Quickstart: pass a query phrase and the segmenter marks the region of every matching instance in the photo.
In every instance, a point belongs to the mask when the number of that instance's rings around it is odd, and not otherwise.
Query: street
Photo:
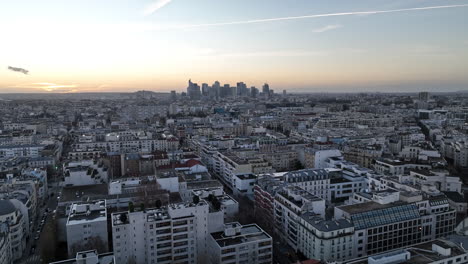
[[[17,263],[32,264],[43,263],[41,257],[41,253],[44,247],[48,246],[48,241],[45,240],[43,236],[44,232],[53,232],[51,220],[53,216],[53,212],[57,207],[57,194],[61,187],[54,186],[50,188],[49,193],[50,194],[54,193],[53,197],[49,197],[45,206],[41,206],[38,210],[37,217],[34,222],[34,226],[33,231],[26,245],[26,249],[23,258]],[[42,228],[40,228],[40,224],[44,218],[44,222]],[[40,230],[39,233],[36,231]],[[37,237],[39,239],[34,239]],[[31,249],[34,248],[34,251]]]

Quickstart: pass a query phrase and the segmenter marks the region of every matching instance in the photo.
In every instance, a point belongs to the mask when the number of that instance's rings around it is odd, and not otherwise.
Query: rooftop
[[[347,228],[350,228],[354,226],[350,221],[346,219],[332,220],[324,220],[323,218],[316,214],[312,212],[307,212],[300,216],[303,219],[317,229],[323,232],[327,232],[334,231]]]
[[[268,234],[255,224],[250,224],[248,225],[244,225],[237,229],[235,234],[231,236],[227,236],[224,231],[220,232],[211,233],[212,238],[214,239],[221,248],[226,247],[233,246],[239,244],[254,242],[265,240],[271,240],[271,238]]]
[[[105,200],[101,200],[103,201],[99,201],[87,203],[75,203],[71,206],[69,215],[67,225],[78,224],[83,222],[98,221],[107,221],[107,217],[106,204]]]

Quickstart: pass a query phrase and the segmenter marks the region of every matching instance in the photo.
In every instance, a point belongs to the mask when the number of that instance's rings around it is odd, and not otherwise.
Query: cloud
[[[14,87],[19,88],[35,89],[50,92],[56,92],[60,93],[69,92],[73,92],[77,90],[73,89],[78,87],[78,85],[72,84],[62,84],[48,83],[44,82],[44,83],[21,84]]]
[[[338,25],[339,24],[335,25],[327,25],[323,27],[319,28],[313,30],[314,33],[321,33],[332,30],[337,29],[342,27],[342,25]]]
[[[171,2],[173,0],[156,0],[156,1],[149,5],[145,8],[144,13],[145,16],[153,14],[153,13],[162,8]]]
[[[274,57],[295,57],[318,56],[323,56],[328,54],[328,52],[324,51],[315,51],[295,50],[280,50],[276,51],[267,51],[253,52],[231,53],[226,53],[216,54],[216,57],[265,57],[269,58]]]
[[[8,66],[8,70],[9,70],[22,73],[26,75],[30,72],[29,71],[25,69],[16,67]]]
[[[468,7],[468,4],[460,4],[458,5],[453,5],[431,6],[412,8],[399,9],[366,11],[348,12],[333,13],[319,14],[299,16],[279,17],[273,18],[259,19],[236,21],[224,22],[216,23],[194,24],[180,25],[176,25],[165,27],[157,26],[152,29],[185,29],[203,27],[214,27],[219,26],[238,25],[251,24],[272,22],[293,20],[308,19],[328,17],[349,16],[369,15],[393,13],[408,12],[431,10],[442,9],[455,8]],[[169,0],[165,0],[164,2],[170,2]]]

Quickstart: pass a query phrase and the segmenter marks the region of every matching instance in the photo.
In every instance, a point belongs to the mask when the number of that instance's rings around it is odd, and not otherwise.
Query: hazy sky
[[[219,81],[234,84],[239,80],[258,87],[268,81],[273,89],[295,91],[410,91],[427,90],[431,91],[468,89],[468,0],[221,0],[0,0],[0,92],[134,91],[142,89],[158,91],[185,90],[189,78],[198,83]],[[25,68],[30,74],[9,70],[8,66]]]

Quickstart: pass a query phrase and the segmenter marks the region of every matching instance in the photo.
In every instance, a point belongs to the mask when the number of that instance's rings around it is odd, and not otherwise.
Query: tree
[[[214,195],[213,194],[209,194],[207,198],[208,201],[211,202],[213,201],[214,197]]]
[[[193,202],[194,204],[198,204],[200,201],[200,200],[199,196],[195,195],[193,197]]]
[[[134,212],[134,206],[132,202],[129,202],[128,207],[128,208],[130,212]]]
[[[294,165],[294,170],[299,170],[304,169],[304,167],[300,161],[298,160],[297,159]]]
[[[86,242],[84,243],[81,241],[76,243],[71,246],[72,255],[76,255],[77,252],[80,252],[90,250],[94,250],[94,249],[98,251],[98,253],[104,253],[108,252],[108,248],[107,246],[101,238],[101,237],[97,236],[93,236],[88,238]]]
[[[151,204],[155,202],[155,197],[161,194],[162,190],[161,191],[161,187],[159,184],[156,180],[144,180],[143,184],[139,187],[138,187],[136,192],[137,192],[138,201],[141,202],[145,203],[147,205]]]
[[[157,209],[161,208],[162,204],[161,200],[159,199],[157,200],[156,200],[155,204],[156,208],[159,208]]]
[[[221,206],[221,203],[216,196],[215,196],[212,201],[213,208],[216,210],[220,210]]]
[[[127,216],[127,214],[126,213],[122,213],[121,215],[120,213],[120,220],[122,223],[126,223],[128,219]]]

